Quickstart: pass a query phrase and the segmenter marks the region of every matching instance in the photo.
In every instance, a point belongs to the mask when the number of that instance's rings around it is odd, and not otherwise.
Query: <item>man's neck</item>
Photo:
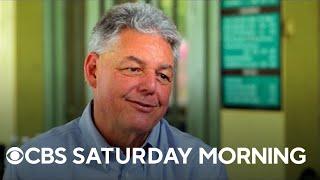
[[[115,147],[119,147],[124,151],[126,148],[141,147],[144,143],[147,138],[148,134],[138,134],[134,132],[129,132],[126,130],[118,130],[114,129],[110,130],[101,128],[100,129],[98,125],[98,128],[100,132],[106,141],[109,145]]]

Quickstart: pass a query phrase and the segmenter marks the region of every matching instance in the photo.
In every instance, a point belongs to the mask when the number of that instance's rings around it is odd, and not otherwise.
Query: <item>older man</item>
[[[219,162],[213,164],[211,160],[199,165],[197,149],[202,148],[209,152],[211,148],[199,140],[170,126],[163,117],[168,107],[174,72],[174,67],[178,57],[178,49],[180,42],[179,36],[175,26],[162,12],[146,4],[134,3],[129,3],[116,6],[107,13],[94,27],[89,44],[89,51],[84,64],[84,71],[86,80],[93,92],[93,101],[88,104],[81,117],[37,137],[22,147],[25,151],[31,147],[41,148],[41,152],[30,154],[32,160],[42,160],[41,162],[32,164],[25,162],[18,165],[9,165],[6,171],[5,179],[105,179],[175,179],[179,178],[188,179],[226,179],[226,173],[224,168]],[[165,153],[170,148],[193,149],[188,158],[188,162],[183,164],[176,161],[163,162],[154,164],[142,163],[119,163],[116,159],[127,158],[130,154],[125,153],[126,149],[138,147],[145,149],[156,148]],[[57,160],[47,164],[43,164],[43,147],[49,147],[55,149],[59,147],[65,147],[66,151],[55,152],[53,157]],[[116,156],[114,151],[109,154],[104,154],[100,151],[94,151],[99,154],[96,156],[89,150],[93,148],[98,149],[117,146],[122,152]],[[77,162],[81,161],[81,157],[91,157],[91,161],[79,163],[70,160],[79,158]],[[102,163],[95,158],[108,156],[108,162]],[[76,154],[72,149],[82,147]],[[63,159],[62,153],[66,154],[64,163],[60,163]],[[177,156],[178,161],[182,158]]]

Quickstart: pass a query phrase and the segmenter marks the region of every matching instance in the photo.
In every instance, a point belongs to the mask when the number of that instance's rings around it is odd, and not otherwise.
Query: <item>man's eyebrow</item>
[[[159,69],[161,70],[168,69],[173,70],[173,66],[169,64],[162,64],[164,65],[160,65]]]
[[[133,61],[141,65],[145,65],[145,62],[142,62],[144,61],[139,58],[134,56],[126,56],[123,61]]]
[[[143,66],[145,65],[145,62],[139,58],[134,56],[126,56],[122,62],[127,61],[133,61]],[[163,64],[159,66],[158,70],[162,70],[169,69],[173,71],[174,70],[172,65],[168,64]]]

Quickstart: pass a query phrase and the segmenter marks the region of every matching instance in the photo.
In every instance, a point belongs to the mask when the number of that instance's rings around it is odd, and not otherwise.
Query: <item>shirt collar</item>
[[[151,132],[147,138],[143,146],[143,147],[147,145],[149,145],[153,147],[158,147],[159,145],[158,141],[159,142],[160,126],[160,120],[153,128]]]
[[[93,101],[90,101],[92,102],[88,103],[80,119],[79,125],[80,129],[83,134],[83,137],[88,145],[92,147],[100,148],[105,147],[111,147],[100,133],[94,124],[93,121],[92,115]],[[153,128],[142,147],[156,147],[158,146],[158,142],[160,130],[160,120]]]
[[[110,147],[110,146],[105,140],[98,130],[94,124],[92,116],[92,113],[93,101],[89,102],[91,103],[88,103],[80,119],[79,126],[82,133],[83,133],[83,137],[88,145],[92,147],[100,148],[105,147]]]

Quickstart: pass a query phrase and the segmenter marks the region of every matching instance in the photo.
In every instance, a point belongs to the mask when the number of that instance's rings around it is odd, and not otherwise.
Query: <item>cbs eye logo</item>
[[[24,157],[23,151],[19,148],[17,147],[13,147],[9,149],[8,150],[6,154],[6,157],[7,161],[11,164],[17,165],[17,164],[21,163]]]

